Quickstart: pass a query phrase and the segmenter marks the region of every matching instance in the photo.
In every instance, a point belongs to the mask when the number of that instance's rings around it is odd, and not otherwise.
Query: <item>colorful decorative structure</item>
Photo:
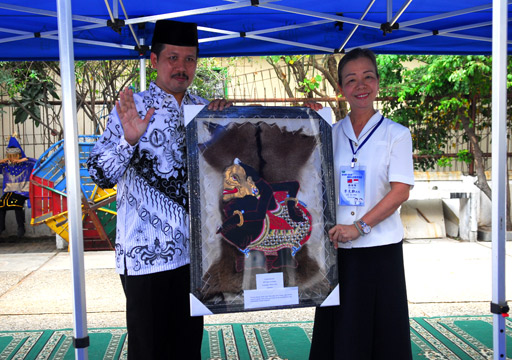
[[[30,199],[32,207],[32,225],[39,225],[44,223],[69,243],[65,164],[64,153],[64,139],[49,148],[37,161],[30,179]],[[79,153],[79,160],[80,186],[82,194],[82,210],[84,250],[109,250],[114,248],[116,231],[116,189],[101,189],[91,180],[86,166],[86,162],[90,152],[99,136],[91,136],[79,135],[78,141]]]

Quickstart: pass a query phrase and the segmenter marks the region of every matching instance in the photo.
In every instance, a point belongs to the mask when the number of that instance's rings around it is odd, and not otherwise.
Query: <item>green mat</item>
[[[284,323],[263,323],[206,325],[202,350],[202,359],[249,360],[264,360],[271,359],[304,360],[308,358],[312,335],[313,322],[288,322]],[[485,360],[492,359],[493,350],[492,316],[460,316],[456,317],[411,318],[411,340],[414,359],[452,359]],[[4,331],[0,332],[0,359],[74,359],[74,349],[72,345],[72,330],[19,331],[15,332]],[[89,359],[126,359],[126,330],[122,328],[103,328],[101,329],[89,329],[90,342]],[[507,359],[512,359],[512,322],[507,318]]]

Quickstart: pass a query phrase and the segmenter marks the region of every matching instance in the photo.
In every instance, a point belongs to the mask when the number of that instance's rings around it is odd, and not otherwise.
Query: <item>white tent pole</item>
[[[224,11],[234,9],[242,8],[251,6],[251,2],[243,0],[231,4],[214,6],[196,9],[192,10],[180,11],[156,15],[146,16],[129,19],[125,20],[125,25],[132,24],[137,24],[147,22],[155,22],[162,19],[172,19],[184,17],[201,14]],[[269,3],[277,0],[261,0],[260,5],[264,4]]]
[[[346,38],[342,45],[338,48],[338,52],[341,52],[345,47],[352,37],[359,27],[359,25],[356,25],[352,30],[348,36]],[[364,19],[373,6],[376,0],[371,0],[364,12],[360,18],[360,20],[364,20]]]
[[[390,22],[390,25],[394,25],[398,20],[398,19],[412,2],[412,0],[407,0],[402,6],[399,10],[391,20],[387,20]]]
[[[118,0],[114,0],[113,2],[114,16],[115,19],[119,18],[119,7]]]
[[[507,162],[507,130],[506,121],[507,113],[506,109],[507,97],[506,79],[507,75],[507,47],[508,9],[506,0],[493,0],[492,59],[492,195],[492,300],[491,309],[493,313],[493,360],[506,359],[506,328],[505,319],[499,311],[506,308],[505,283],[506,228],[507,222],[506,196],[506,189],[508,185]]]
[[[140,60],[140,82],[139,87],[140,85],[140,91],[145,91],[146,89],[146,60],[143,56]],[[145,45],[145,40],[142,36],[139,41],[141,46]]]
[[[58,14],[56,12],[39,9],[20,6],[10,4],[0,3],[0,9],[6,9],[16,11],[36,14],[53,17],[58,17]],[[101,19],[85,16],[76,15],[71,17],[74,20],[86,22],[102,24],[106,26],[106,19]]]
[[[73,310],[74,324],[74,333],[75,359],[88,359],[88,350],[89,340],[87,332],[84,265],[83,246],[83,234],[81,216],[81,197],[77,140],[78,136],[76,113],[76,96],[74,66],[74,56],[71,9],[71,0],[57,0],[59,39],[60,66],[62,83],[62,101],[64,125],[64,146],[66,170],[66,184],[68,215],[68,227],[71,261],[71,268],[74,306]]]

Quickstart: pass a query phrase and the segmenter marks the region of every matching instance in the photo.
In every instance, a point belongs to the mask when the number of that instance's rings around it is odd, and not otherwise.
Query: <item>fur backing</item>
[[[323,204],[321,180],[318,174],[321,174],[321,158],[315,134],[306,134],[304,122],[290,120],[285,128],[269,121],[247,122],[233,122],[225,126],[205,124],[203,128],[209,135],[201,134],[198,138],[205,140],[198,146],[201,152],[200,165],[204,170],[200,180],[202,196],[206,205],[202,210],[203,258],[203,269],[207,269],[203,276],[202,300],[216,302],[239,296],[245,289],[255,289],[255,273],[265,272],[258,267],[249,271],[237,271],[236,266],[237,262],[244,262],[246,268],[262,254],[251,254],[248,258],[222,238],[216,231],[223,221],[221,213],[222,173],[236,158],[256,169],[265,180],[272,183],[295,180],[299,181],[301,186],[297,198],[306,204],[313,218],[313,240],[305,244],[292,260],[297,266],[283,266],[279,271],[283,272],[285,286],[297,286],[299,290],[299,297],[320,297],[330,289],[323,266],[323,221],[322,217]]]

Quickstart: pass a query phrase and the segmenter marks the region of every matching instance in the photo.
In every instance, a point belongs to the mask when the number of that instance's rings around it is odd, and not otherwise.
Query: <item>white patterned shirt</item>
[[[144,134],[134,147],[125,141],[123,129],[116,108],[111,112],[104,132],[91,151],[87,164],[92,179],[102,188],[113,188],[117,183],[117,223],[115,252],[116,256],[116,269],[119,274],[142,275],[174,269],[190,263],[190,253],[188,202],[188,183],[186,162],[185,131],[183,120],[183,105],[196,104],[208,104],[208,100],[186,93],[180,107],[174,97],[160,89],[156,84],[151,83],[148,90],[134,95],[134,102],[141,118],[154,106],[155,111]]]

